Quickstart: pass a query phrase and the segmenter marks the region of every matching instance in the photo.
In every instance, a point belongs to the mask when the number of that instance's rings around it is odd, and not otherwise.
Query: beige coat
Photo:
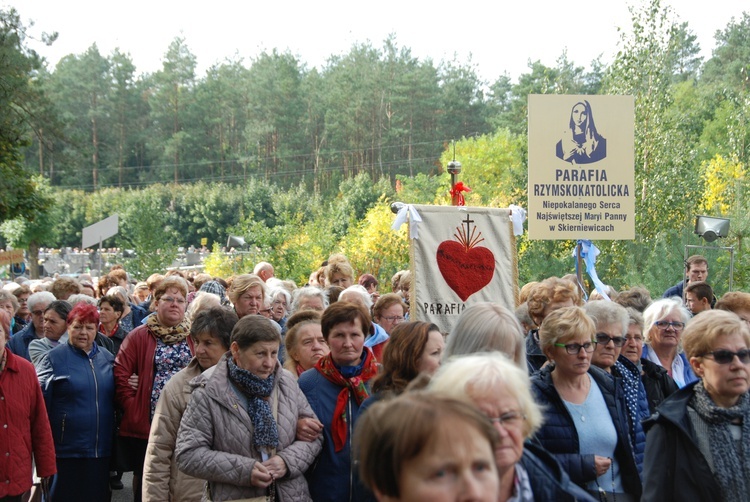
[[[265,496],[265,489],[251,485],[251,473],[256,461],[260,461],[262,455],[253,445],[253,425],[239,394],[229,380],[225,354],[215,367],[193,380],[192,384],[196,387],[179,428],[176,455],[178,466],[184,472],[208,480],[213,500],[220,501]],[[314,442],[296,441],[296,429],[298,420],[303,417],[315,417],[314,413],[292,374],[278,366],[275,375],[275,387],[270,398],[278,401],[271,406],[277,410],[276,422],[278,427],[279,443],[277,453],[285,462],[288,473],[277,482],[278,502],[300,502],[311,501],[304,473],[314,461],[322,446],[322,435]]]
[[[167,383],[163,389],[157,404],[151,427],[146,454],[143,473],[142,500],[146,502],[199,502],[203,494],[205,481],[185,474],[178,470],[174,454],[180,422],[191,396],[192,388],[189,382],[202,373],[195,357],[188,366],[174,375]]]

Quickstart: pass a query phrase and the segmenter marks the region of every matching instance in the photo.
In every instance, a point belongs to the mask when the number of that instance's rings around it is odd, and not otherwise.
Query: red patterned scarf
[[[352,378],[345,378],[335,366],[330,353],[319,360],[315,367],[322,376],[335,385],[342,387],[337,399],[332,422],[332,435],[336,452],[341,451],[346,443],[347,439],[347,424],[346,405],[350,397],[350,392],[354,392],[354,398],[359,406],[370,395],[365,383],[377,374],[378,367],[374,356],[369,347],[364,347],[365,360],[360,373]]]

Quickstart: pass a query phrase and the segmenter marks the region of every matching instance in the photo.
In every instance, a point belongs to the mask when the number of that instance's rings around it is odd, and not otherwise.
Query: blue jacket
[[[571,481],[568,475],[551,454],[539,446],[527,441],[524,445],[524,450],[520,462],[527,471],[532,488],[535,502],[558,501],[556,502],[575,501],[592,502],[596,500],[584,490]]]
[[[351,447],[351,442],[355,422],[359,414],[359,406],[351,393],[346,410],[348,430],[346,443],[341,451],[335,453],[331,426],[337,399],[342,388],[327,380],[315,367],[306,371],[300,376],[298,383],[319,420],[324,424],[324,437],[323,448],[316,461],[305,473],[313,502],[342,502],[355,501],[356,484]],[[369,382],[366,385],[369,391]]]
[[[148,317],[149,313],[148,309],[144,309],[141,305],[136,305],[131,303],[130,306],[132,312],[133,324],[134,328],[140,326],[145,318]]]
[[[573,419],[553,384],[551,373],[554,369],[553,365],[547,365],[532,377],[532,388],[537,402],[545,408],[545,423],[535,436],[533,440],[552,454],[567,472],[573,482],[585,489],[586,483],[595,480],[594,455],[580,455],[579,450],[579,440]],[[600,388],[618,436],[615,455],[619,463],[624,490],[639,501],[642,487],[629,436],[629,426],[624,398],[622,391],[610,374],[592,365],[588,371],[592,379]]]
[[[94,344],[89,355],[66,342],[54,348],[40,361],[37,371],[44,396],[55,445],[56,457],[61,458],[98,458],[111,456],[114,430],[114,401],[115,391],[113,369],[114,355]]]
[[[663,298],[680,297],[678,298],[683,299],[684,280],[666,290],[663,295]]]
[[[18,332],[8,341],[7,346],[15,355],[22,357],[28,361],[31,361],[28,349],[29,344],[34,340],[38,338],[33,323],[29,322],[25,328]]]

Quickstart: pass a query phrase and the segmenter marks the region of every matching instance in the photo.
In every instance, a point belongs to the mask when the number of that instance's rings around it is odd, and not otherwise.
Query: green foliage
[[[169,211],[164,203],[164,199],[152,191],[145,191],[139,194],[138,203],[123,208],[119,214],[120,220],[118,240],[122,248],[135,250],[136,256],[125,260],[126,269],[135,276],[144,278],[155,272],[164,272],[167,267],[171,265],[177,254],[177,245],[178,235],[169,225]]]
[[[502,207],[507,207],[511,204],[523,204],[526,199],[526,168],[523,151],[525,144],[523,140],[506,129],[502,129],[491,135],[485,135],[456,142],[455,147],[455,157],[461,161],[462,169],[459,179],[471,188],[471,192],[465,195],[467,205]],[[454,148],[449,148],[442,154],[441,163],[446,166],[454,157]],[[442,186],[438,196],[448,197],[443,199],[449,201],[450,178],[444,177],[446,184]]]

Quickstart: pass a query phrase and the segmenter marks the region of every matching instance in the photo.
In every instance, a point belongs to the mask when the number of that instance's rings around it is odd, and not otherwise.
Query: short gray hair
[[[52,293],[45,291],[39,291],[41,292],[34,293],[29,296],[27,303],[27,305],[30,311],[37,305],[42,304],[48,305],[57,299],[55,297]]]
[[[587,315],[593,319],[598,329],[603,325],[614,324],[619,324],[622,328],[622,337],[627,333],[629,323],[627,310],[622,306],[611,301],[601,300],[585,304],[583,308]]]
[[[293,313],[297,312],[302,299],[311,298],[320,298],[324,309],[328,307],[329,303],[328,299],[322,290],[314,286],[305,286],[296,290],[293,295],[293,299],[290,311]]]
[[[472,304],[461,313],[453,329],[447,338],[445,357],[483,352],[500,351],[513,359],[519,367],[526,368],[526,354],[523,330],[514,313],[499,304],[487,302]]]

